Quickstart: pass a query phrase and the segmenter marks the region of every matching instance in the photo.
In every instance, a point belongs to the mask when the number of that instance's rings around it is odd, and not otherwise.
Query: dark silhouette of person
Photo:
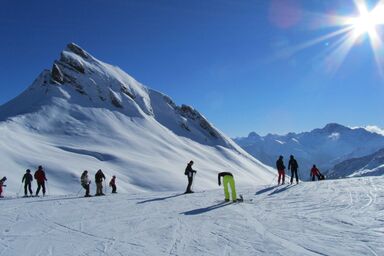
[[[298,174],[298,167],[299,167],[297,162],[293,155],[291,155],[290,158],[288,166],[288,170],[291,170],[291,177],[290,182],[292,185],[294,177],[296,178],[296,182],[297,184],[299,183]]]
[[[47,181],[45,174],[45,173],[42,166],[39,166],[34,175],[34,177],[37,182],[38,188],[37,186],[36,195],[37,197],[41,188],[42,188],[43,194],[43,196],[45,196],[46,190],[45,185],[45,181]]]
[[[195,163],[191,160],[187,165],[186,169],[185,170],[185,175],[187,175],[188,179],[188,183],[187,188],[185,192],[186,193],[193,193],[193,190],[192,192],[191,188],[193,181],[193,177],[196,172],[197,174],[197,171],[192,169],[192,165]]]
[[[31,173],[30,169],[27,169],[25,174],[24,174],[22,179],[22,183],[24,183],[24,196],[26,197],[28,196],[27,192],[29,191],[31,197],[33,193],[32,190],[31,186],[33,179],[33,177]]]
[[[282,181],[281,185],[282,184],[286,183],[285,182],[285,166],[283,161],[283,157],[284,156],[280,155],[278,160],[276,162],[276,167],[278,171],[278,185],[280,185],[280,181],[281,179]]]

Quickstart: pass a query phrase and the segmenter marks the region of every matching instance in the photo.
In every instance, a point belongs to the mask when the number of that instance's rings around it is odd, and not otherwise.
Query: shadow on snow
[[[276,188],[278,186],[270,186],[272,187],[268,187],[260,190],[255,193],[255,195],[259,195],[270,191]]]
[[[138,202],[136,203],[139,204],[147,203],[151,202],[162,201],[168,199],[173,198],[184,195],[184,193],[180,194],[177,194],[165,197],[150,199]]]
[[[221,202],[217,204],[207,207],[196,209],[180,213],[180,214],[189,215],[196,215],[201,214],[217,209],[231,204],[231,202]]]

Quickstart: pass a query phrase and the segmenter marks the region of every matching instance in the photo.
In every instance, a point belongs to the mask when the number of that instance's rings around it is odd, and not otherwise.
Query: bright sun
[[[368,11],[368,10],[365,4],[361,1],[356,4],[359,11],[359,16],[355,17],[348,18],[347,22],[346,23],[351,25],[355,36],[357,37],[362,35],[365,34],[369,34],[370,36],[374,33],[376,33],[376,26],[382,24],[383,24],[384,19],[383,21],[384,16],[383,9],[382,5],[379,5],[371,11]]]
[[[348,16],[326,15],[320,16],[325,21],[318,26],[321,27],[328,27],[337,28],[330,32],[294,47],[288,51],[291,54],[316,44],[323,43],[327,48],[323,55],[327,71],[332,72],[336,72],[354,46],[359,45],[365,40],[369,40],[379,72],[384,78],[384,0],[374,0],[378,3],[369,9],[367,3],[368,0],[353,0],[355,6],[358,14],[354,16]]]

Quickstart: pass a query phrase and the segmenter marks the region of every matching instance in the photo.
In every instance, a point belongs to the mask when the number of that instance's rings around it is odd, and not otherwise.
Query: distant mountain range
[[[358,169],[347,164],[349,160],[368,156],[384,148],[384,137],[383,135],[364,128],[349,128],[336,123],[331,123],[320,129],[315,129],[309,132],[297,133],[289,133],[286,135],[279,135],[269,134],[265,136],[260,136],[253,131],[246,137],[238,138],[234,139],[242,148],[265,164],[274,167],[277,159],[279,155],[283,155],[287,166],[290,155],[294,155],[299,163],[299,172],[302,179],[308,179],[311,166],[315,164],[319,167],[321,171],[332,173],[331,177],[343,177],[352,175]],[[334,166],[341,163],[345,164],[336,168]]]

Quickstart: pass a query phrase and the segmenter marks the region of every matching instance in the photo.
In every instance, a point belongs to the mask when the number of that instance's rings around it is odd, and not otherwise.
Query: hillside
[[[201,114],[191,106],[176,105],[170,97],[144,86],[119,68],[102,62],[72,42],[61,53],[59,59],[55,60],[50,70],[43,71],[29,88],[17,97],[0,107],[0,154],[2,165],[2,175],[8,177],[9,190],[14,194],[20,191],[20,181],[26,169],[36,170],[38,165],[42,165],[46,171],[51,192],[58,194],[67,194],[79,190],[79,177],[83,170],[89,170],[91,178],[99,168],[105,171],[108,180],[113,174],[117,176],[121,191],[151,191],[184,190],[186,185],[184,170],[187,163],[193,159],[201,181],[199,187],[204,188],[215,188],[217,171],[232,171],[243,184],[264,184],[273,178],[274,172],[244,151],[229,138],[214,126]]]
[[[86,198],[79,198],[75,195],[7,200],[1,201],[2,211],[0,241],[0,256],[21,255],[133,255],[269,255],[300,256],[329,255],[335,256],[348,255],[384,255],[383,237],[384,206],[384,177],[367,177],[319,182],[304,182],[297,185],[277,188],[263,186],[243,187],[238,185],[238,190],[248,201],[241,203],[223,203],[223,193],[221,189],[199,192],[188,195],[182,195],[176,192],[118,194],[113,196]]]
[[[340,163],[336,165],[327,172],[327,177],[332,178],[352,177],[367,176],[379,176],[384,174],[384,148],[374,153],[363,157],[357,158],[349,159]]]

